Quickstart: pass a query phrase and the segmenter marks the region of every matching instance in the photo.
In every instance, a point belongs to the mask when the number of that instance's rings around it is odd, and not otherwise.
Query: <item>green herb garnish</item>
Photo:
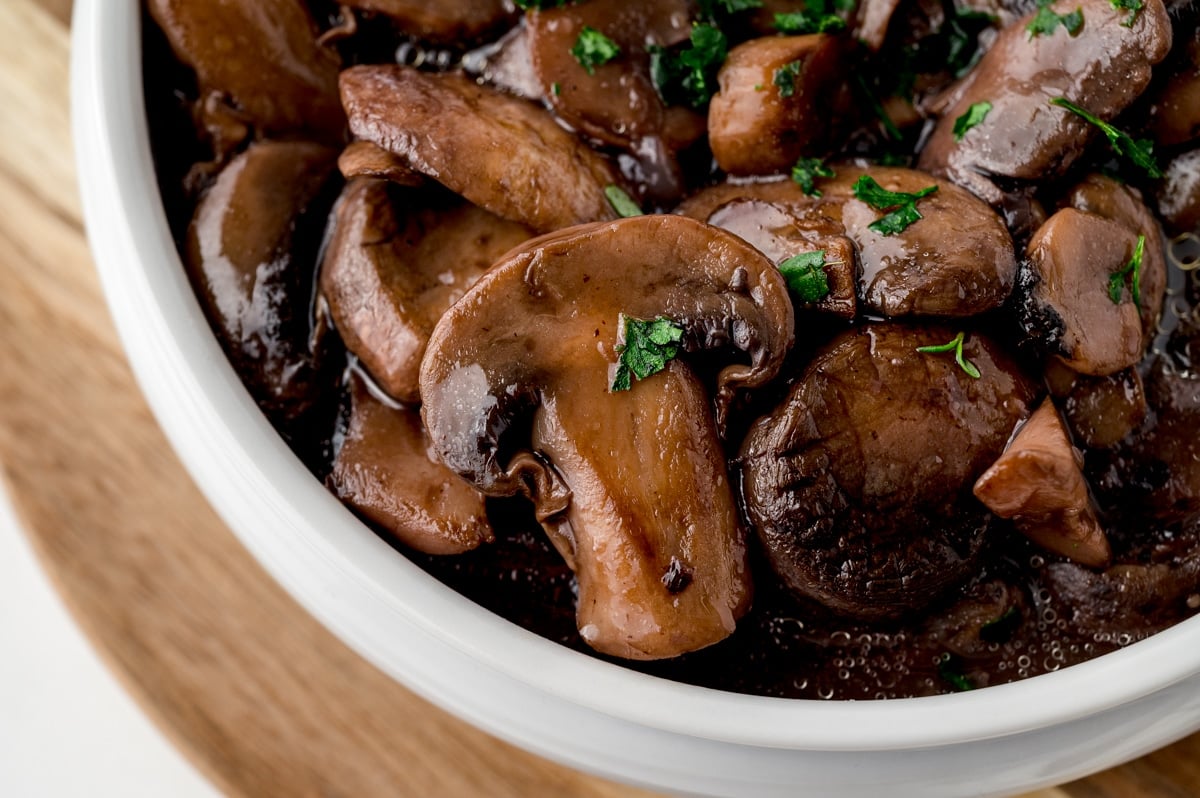
[[[561,93],[561,86],[559,82],[555,82],[551,84],[551,91],[554,96],[559,96]]]
[[[1135,140],[1127,134],[1062,97],[1050,99],[1050,104],[1064,108],[1096,126],[1103,132],[1108,139],[1114,151],[1129,158],[1134,164],[1144,169],[1151,178],[1161,178],[1163,174],[1153,154],[1153,142],[1147,139]]]
[[[960,141],[969,130],[983,122],[993,106],[988,100],[972,104],[967,111],[956,119],[953,129],[953,135],[956,141]]]
[[[965,332],[959,332],[956,337],[946,344],[931,346],[920,347],[915,350],[919,353],[928,354],[941,354],[953,351],[955,355],[955,361],[964,372],[974,379],[981,379],[981,374],[976,366],[970,361],[965,359],[963,351],[965,340]]]
[[[1109,276],[1108,289],[1109,297],[1114,304],[1120,304],[1126,282],[1129,281],[1132,298],[1140,313],[1141,303],[1141,276],[1146,239],[1145,235],[1139,235],[1133,254],[1129,262],[1121,269]]]
[[[728,14],[735,14],[743,11],[761,8],[764,0],[699,0],[700,16],[707,19],[715,19],[719,11]]]
[[[826,265],[833,265],[838,262],[825,262],[826,250],[818,250],[790,257],[779,264],[778,269],[784,277],[789,288],[803,303],[816,303],[830,294],[830,287],[825,269]]]
[[[718,27],[701,23],[693,26],[689,44],[677,54],[655,45],[647,48],[651,58],[650,68],[652,80],[660,96],[669,104],[680,102],[698,109],[708,103],[716,89],[716,74],[725,60],[728,50],[728,40]]]
[[[617,345],[619,360],[611,388],[613,392],[630,390],[633,377],[644,379],[663,370],[668,362],[677,356],[684,329],[666,317],[660,317],[651,321],[621,316],[620,322],[623,331],[624,343]]]
[[[1059,14],[1049,7],[1054,0],[1038,0],[1038,12],[1026,26],[1030,39],[1045,34],[1052,34],[1059,25],[1063,26],[1071,37],[1075,37],[1082,29],[1084,22],[1082,8],[1078,7],[1075,11],[1065,14]]]
[[[796,35],[804,35],[820,33],[836,33],[845,30],[847,26],[845,21],[835,14],[815,10],[810,2],[808,10],[784,13],[778,13],[774,15],[773,28],[782,33]]]
[[[974,686],[963,673],[961,659],[953,654],[947,652],[938,660],[938,674],[942,679],[957,691],[962,692],[974,690]]]
[[[815,179],[819,177],[828,178],[836,178],[836,173],[821,158],[807,158],[801,157],[792,168],[791,174],[793,181],[797,183],[807,196],[818,198],[822,197],[822,192],[815,188]]]
[[[589,75],[594,74],[596,67],[607,63],[617,57],[621,51],[619,46],[612,40],[596,29],[585,25],[580,32],[575,45],[570,52],[587,71]]]
[[[778,88],[780,97],[787,98],[794,96],[795,91],[795,83],[801,72],[803,67],[802,61],[792,61],[775,70],[773,80],[774,84]]]
[[[625,218],[643,215],[642,209],[625,191],[616,185],[610,184],[604,188],[605,195],[615,212],[620,216]]]
[[[1127,10],[1131,12],[1125,21],[1120,24],[1125,27],[1132,27],[1140,11],[1144,8],[1144,4],[1143,0],[1110,0],[1110,3],[1114,10]]]
[[[920,199],[936,192],[939,188],[936,184],[922,189],[914,193],[893,192],[883,189],[871,176],[863,175],[854,183],[853,190],[855,197],[879,211],[894,210],[869,225],[870,230],[885,236],[898,234],[923,217],[916,207],[916,202]]]
[[[875,93],[867,83],[862,74],[858,72],[855,76],[854,88],[857,88],[862,98],[870,105],[872,110],[882,125],[885,133],[890,138],[897,141],[901,140],[903,135],[888,114]]]
[[[514,0],[516,6],[523,10],[530,10],[534,9],[541,10],[552,8],[562,7],[566,4],[567,0]]]

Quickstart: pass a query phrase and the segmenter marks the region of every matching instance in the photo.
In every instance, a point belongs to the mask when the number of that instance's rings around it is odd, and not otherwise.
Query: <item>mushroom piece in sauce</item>
[[[776,375],[792,340],[792,310],[782,277],[769,261],[738,238],[715,228],[678,216],[643,216],[573,228],[526,243],[494,266],[437,324],[421,367],[423,414],[437,457],[487,495],[500,496],[524,492],[533,500],[539,520],[578,578],[577,621],[582,638],[597,651],[637,660],[669,657],[710,645],[728,636],[749,605],[752,590],[746,547],[720,439],[726,412],[738,389],[761,386]],[[632,383],[629,390],[612,390],[623,326],[626,346],[634,345],[623,319],[669,319],[679,330],[678,346],[685,351],[729,347],[747,354],[750,363],[727,365],[719,373],[714,401],[688,365],[672,359],[662,372]],[[514,435],[531,411],[530,439]]]

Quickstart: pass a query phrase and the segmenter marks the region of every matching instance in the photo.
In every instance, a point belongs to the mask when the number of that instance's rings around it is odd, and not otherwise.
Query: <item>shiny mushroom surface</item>
[[[762,385],[776,374],[793,339],[792,312],[781,276],[764,256],[728,233],[681,216],[647,216],[575,228],[528,242],[496,265],[442,318],[432,336],[421,370],[422,412],[438,458],[490,496],[527,492],[546,531],[575,572],[579,583],[578,624],[582,639],[601,652],[639,660],[667,657],[708,646],[728,636],[749,605],[751,586],[745,543],[720,442],[726,412],[738,390]],[[749,363],[728,364],[720,372],[712,401],[687,365],[673,361],[664,372],[633,383],[630,390],[613,390],[624,319],[670,319],[681,331],[680,346],[686,351],[731,347],[749,356]],[[530,441],[508,441],[506,432],[532,411]]]

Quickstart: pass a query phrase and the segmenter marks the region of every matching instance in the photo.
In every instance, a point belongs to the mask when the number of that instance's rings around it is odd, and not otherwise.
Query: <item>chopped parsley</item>
[[[1136,165],[1144,169],[1151,178],[1160,178],[1164,175],[1153,154],[1153,143],[1149,140],[1135,140],[1127,134],[1062,97],[1050,99],[1050,104],[1064,108],[1096,126],[1105,134],[1115,152],[1128,158]]]
[[[975,365],[964,357],[963,349],[965,342],[965,332],[959,332],[955,338],[945,344],[940,345],[919,347],[916,352],[926,354],[941,354],[955,352],[955,361],[962,370],[969,376],[975,379],[981,379],[981,373]]]
[[[1065,28],[1071,37],[1077,36],[1082,29],[1084,22],[1083,12],[1081,7],[1067,14],[1060,14],[1054,11],[1050,6],[1053,0],[1038,0],[1038,12],[1026,26],[1030,39],[1045,34],[1052,34],[1059,25]]]
[[[961,659],[953,654],[947,652],[938,659],[938,675],[955,690],[959,692],[971,691],[976,688],[963,673]]]
[[[651,46],[647,49],[651,56],[650,70],[653,83],[663,100],[669,104],[686,104],[698,109],[708,103],[716,89],[716,74],[725,60],[728,50],[728,41],[724,33],[714,25],[702,23],[693,26],[688,44],[677,53],[658,46]]]
[[[796,81],[803,69],[803,63],[800,61],[792,61],[775,70],[773,81],[779,91],[779,95],[784,98],[791,98],[795,93],[795,87]]]
[[[918,200],[936,192],[939,188],[936,184],[922,189],[914,193],[894,192],[883,189],[874,178],[863,174],[852,187],[855,197],[879,211],[894,210],[869,225],[869,229],[886,237],[899,233],[923,217],[917,209],[915,204]]]
[[[1110,0],[1110,3],[1114,10],[1127,10],[1131,12],[1125,21],[1121,23],[1124,27],[1132,27],[1140,11],[1144,8],[1144,4],[1143,0]]]
[[[554,82],[551,86],[551,91],[554,96],[559,96],[561,93],[561,86],[559,82]]]
[[[633,199],[622,189],[618,185],[609,184],[604,190],[605,195],[615,212],[622,217],[631,217],[643,215],[643,211]]]
[[[668,362],[677,356],[684,332],[683,328],[668,318],[662,317],[652,320],[641,320],[622,316],[620,322],[625,342],[617,346],[619,360],[611,387],[613,392],[630,390],[633,378],[644,379],[663,370]]]
[[[796,35],[803,35],[821,33],[836,33],[845,30],[847,26],[845,21],[835,14],[826,12],[823,7],[824,3],[820,4],[822,10],[816,10],[817,3],[809,3],[809,8],[803,11],[774,14],[773,28],[782,33]]]
[[[700,15],[707,19],[715,19],[719,11],[729,14],[734,14],[744,11],[761,8],[764,0],[701,0],[698,4],[700,8]]]
[[[826,265],[833,265],[837,262],[826,263],[826,250],[818,250],[790,257],[779,264],[778,269],[784,277],[789,289],[804,303],[815,303],[825,298],[830,292],[828,277],[825,270]]]
[[[953,129],[953,136],[956,141],[961,141],[968,131],[983,122],[994,106],[988,101],[983,101],[972,104],[967,111],[956,119]]]
[[[621,51],[618,45],[612,40],[596,29],[585,25],[582,29],[574,46],[570,52],[589,74],[594,74],[595,67],[608,63],[619,55]]]
[[[997,22],[997,18],[983,12],[957,10],[937,33],[945,39],[946,52],[945,65],[955,77],[963,77],[978,61],[982,55],[982,50],[978,46],[979,33],[987,27]]]
[[[892,120],[876,95],[875,91],[869,86],[862,74],[858,72],[855,76],[855,82],[853,88],[857,89],[863,100],[869,104],[872,110],[880,122],[887,137],[895,141],[900,141],[904,136]]]
[[[807,196],[818,198],[822,197],[822,192],[815,188],[815,179],[819,177],[830,178],[836,177],[836,173],[821,158],[807,158],[801,157],[792,168],[791,177],[800,187]]]
[[[550,8],[556,8],[564,6],[567,0],[514,0],[516,6],[523,10],[529,10],[533,9],[542,10]]]
[[[1120,304],[1127,280],[1129,281],[1132,298],[1140,313],[1141,299],[1141,275],[1145,248],[1146,236],[1139,235],[1133,254],[1129,262],[1121,269],[1111,274],[1109,278],[1108,287],[1109,297],[1114,304]]]

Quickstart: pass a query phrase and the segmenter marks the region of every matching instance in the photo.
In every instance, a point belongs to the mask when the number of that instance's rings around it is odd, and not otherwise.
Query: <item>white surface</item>
[[[17,526],[5,496],[0,491],[0,642],[0,795],[27,798],[89,796],[93,798],[127,798],[171,796],[178,798],[215,798],[219,795],[155,728],[107,670],[76,627],[36,561],[29,544]]]
[[[950,696],[882,702],[789,701],[727,694],[647,677],[568,650],[505,623],[433,580],[394,552],[317,484],[271,430],[220,352],[185,277],[158,201],[141,96],[137,5],[131,0],[79,0],[76,6],[72,97],[85,215],[108,301],[142,388],[165,431],[199,485],[242,541],[284,588],[340,638],[386,672],[448,709],[506,739],[579,767],[668,789],[715,795],[794,795],[798,784],[817,795],[932,797],[1011,793],[1102,769],[1174,739],[1200,725],[1200,618],[1094,662],[1019,683]]]

